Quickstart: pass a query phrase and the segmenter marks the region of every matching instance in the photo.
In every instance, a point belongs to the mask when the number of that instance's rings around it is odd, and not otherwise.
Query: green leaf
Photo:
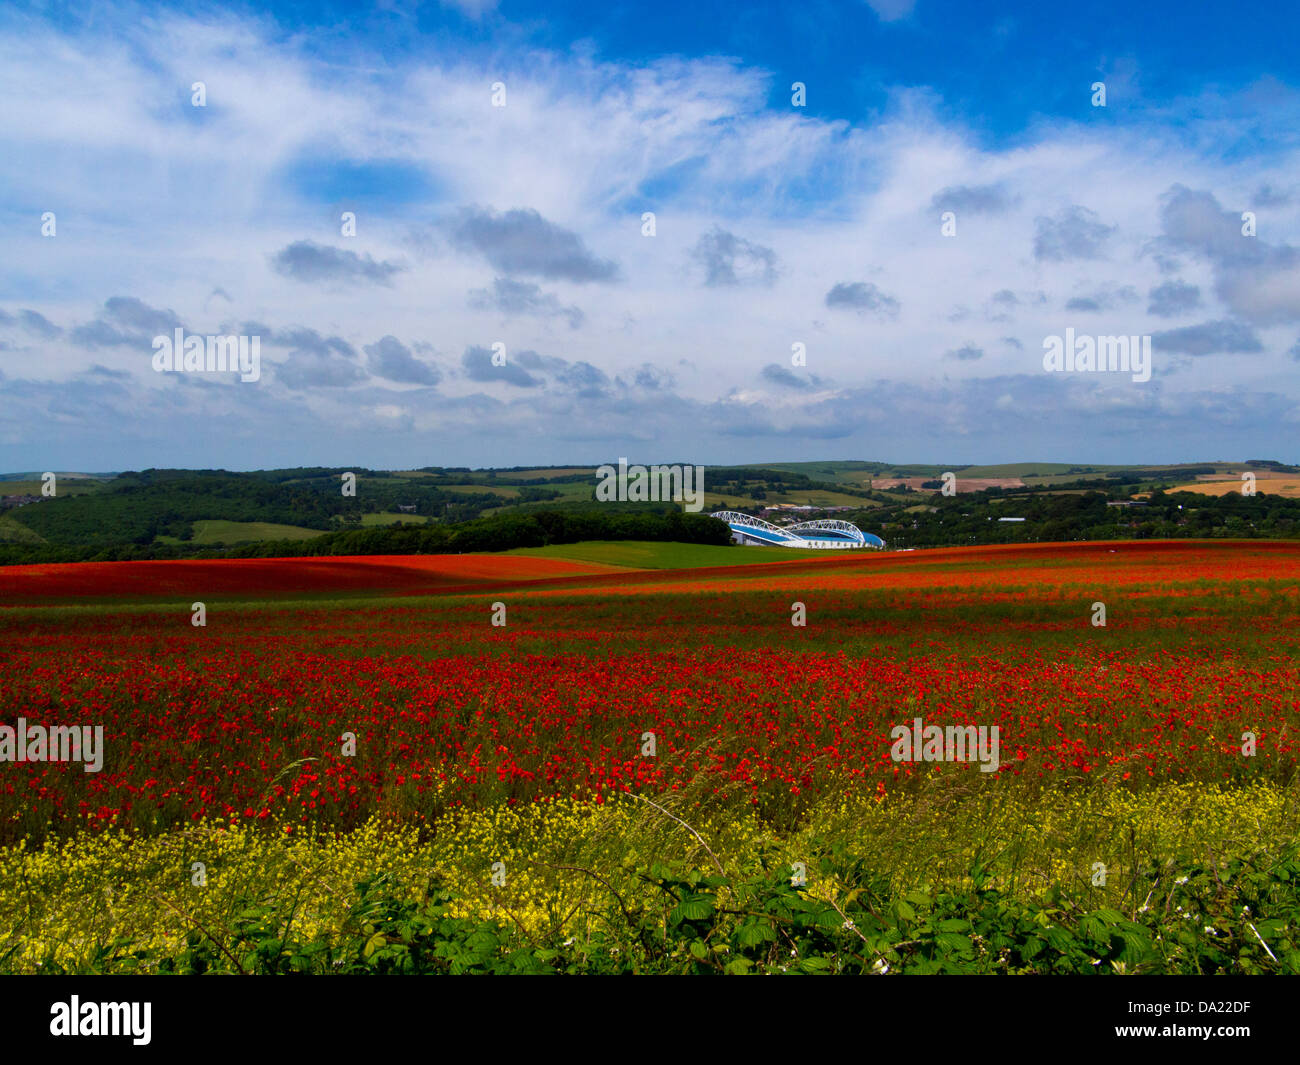
[[[768,941],[774,941],[776,937],[776,932],[769,923],[754,921],[741,926],[737,931],[736,936],[738,943],[743,947],[752,948]]]
[[[711,896],[703,894],[688,894],[671,910],[669,919],[671,924],[675,925],[684,920],[689,921],[704,921],[714,913],[714,903]]]
[[[937,944],[947,953],[968,956],[973,954],[973,947],[970,939],[962,934],[944,932],[940,932],[935,937]]]

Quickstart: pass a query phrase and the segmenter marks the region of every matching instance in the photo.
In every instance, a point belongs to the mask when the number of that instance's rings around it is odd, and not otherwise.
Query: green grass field
[[[808,561],[812,552],[797,549],[705,545],[662,542],[624,541],[593,541],[581,543],[534,548],[517,549],[506,553],[526,556],[559,558],[641,569],[678,569],[763,563],[796,560]]]
[[[0,513],[0,543],[39,543],[44,542],[44,538],[18,521],[10,512]]]
[[[778,503],[800,505],[829,506],[846,506],[867,509],[880,505],[874,501],[846,493],[820,489],[798,489],[788,492],[769,491],[764,499],[756,500],[744,493],[705,491],[704,508],[706,512],[726,507],[747,507],[771,505]]]
[[[203,545],[247,543],[269,540],[306,540],[322,535],[321,531],[297,526],[263,522],[239,522],[223,520],[200,520],[193,523],[193,543]]]
[[[81,475],[56,474],[55,486],[56,498],[88,494],[102,490],[106,482],[102,480]],[[40,479],[0,480],[0,495],[41,495],[43,483]]]
[[[366,513],[361,516],[361,526],[366,527],[383,526],[401,523],[414,524],[421,524],[425,523],[425,518],[417,514],[394,512],[379,512],[377,513]],[[347,527],[341,523],[339,527]]]
[[[595,477],[595,467],[559,467],[539,470],[517,471],[502,471],[497,473],[498,479],[511,480],[522,480],[535,479],[541,477],[551,477],[574,476],[580,474],[590,474],[594,483]]]
[[[442,490],[449,493],[468,496],[489,494],[508,499],[516,499],[520,496],[519,488],[508,484],[473,484],[469,485],[451,485],[439,486]],[[559,489],[567,486],[555,486]]]
[[[526,513],[531,510],[548,509],[569,504],[584,504],[591,501],[595,483],[594,477],[591,482],[576,482],[545,485],[540,487],[559,493],[555,499],[531,502],[501,507],[486,508],[483,512],[484,516],[508,512]],[[518,494],[518,490],[504,485],[478,487],[480,491],[491,491],[508,498]],[[473,489],[478,486],[446,486],[449,491],[459,487]]]

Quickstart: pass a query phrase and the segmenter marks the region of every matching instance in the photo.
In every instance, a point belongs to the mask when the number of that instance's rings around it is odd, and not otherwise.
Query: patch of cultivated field
[[[322,531],[292,525],[264,522],[241,522],[217,519],[194,521],[192,543],[201,545],[220,544],[234,544],[275,540],[304,540],[323,535]]]
[[[1291,474],[1259,473],[1256,480],[1256,491],[1261,494],[1277,495],[1288,498],[1300,498],[1300,475]],[[1241,494],[1243,485],[1243,480],[1239,477],[1229,480],[1201,480],[1172,487],[1169,492],[1184,491],[1213,496],[1222,496],[1233,493]]]
[[[334,556],[285,559],[265,558],[43,564],[0,567],[0,607],[49,604],[101,606],[115,599],[149,601],[239,597],[243,599],[295,596],[429,595],[450,590],[471,590],[477,587],[507,588],[535,581],[620,572],[618,567],[553,558],[518,559],[501,553],[431,556]]]
[[[44,542],[44,538],[34,531],[23,525],[8,513],[0,512],[0,543],[39,543]]]
[[[778,548],[726,546],[638,541],[590,541],[582,543],[512,550],[509,554],[527,557],[545,557],[606,564],[640,570],[664,570],[758,564],[785,561],[809,561],[807,550]]]

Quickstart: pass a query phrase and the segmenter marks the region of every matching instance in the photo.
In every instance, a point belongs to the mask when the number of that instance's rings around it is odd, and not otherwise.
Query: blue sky
[[[978,130],[992,143],[1007,143],[1049,118],[1083,119],[1090,104],[1073,88],[1076,81],[1141,70],[1140,103],[1149,107],[1200,94],[1208,85],[1230,94],[1268,76],[1295,85],[1300,63],[1291,35],[1297,25],[1296,13],[1279,4],[1256,26],[1243,19],[1240,34],[1229,29],[1244,14],[1230,5],[1179,2],[1024,4],[889,0],[873,5],[857,0],[808,0],[799,4],[667,3],[648,5],[548,2],[424,4],[407,14],[359,4],[284,4],[254,10],[273,10],[286,33],[320,34],[315,53],[346,62],[357,40],[327,32],[338,26],[361,28],[363,38],[389,53],[418,58],[454,39],[462,52],[490,55],[506,47],[590,51],[613,63],[641,64],[666,56],[726,55],[773,73],[775,80],[769,104],[780,109],[788,103],[787,83],[813,82],[806,113],[821,119],[863,122],[886,106],[891,86],[930,88],[942,101],[945,114]]]
[[[355,464],[383,467],[676,460],[707,464],[831,457],[962,463],[1032,460],[1128,462],[1263,458],[1292,459],[1300,406],[1300,105],[1294,14],[1279,8],[1258,19],[1226,5],[866,3],[608,5],[450,0],[419,5],[15,5],[0,14],[0,226],[0,468],[13,470]],[[189,334],[258,336],[264,363],[259,380],[153,371],[153,340],[181,328]],[[1044,344],[1065,333],[1152,337],[1151,376],[1047,372]],[[793,82],[806,86],[806,106],[792,106]]]

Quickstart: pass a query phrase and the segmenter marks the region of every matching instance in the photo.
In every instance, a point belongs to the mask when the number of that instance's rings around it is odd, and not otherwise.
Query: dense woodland
[[[994,488],[983,492],[946,498],[934,493],[925,509],[891,513],[867,512],[854,516],[862,530],[880,535],[891,547],[928,547],[982,544],[1118,539],[1197,538],[1300,538],[1300,500],[1260,493],[1248,499],[1234,493],[1216,497],[1187,492],[1167,494],[1157,490],[1145,501],[1130,505],[1108,506],[1112,500],[1102,492],[1071,493],[1023,492],[1008,493]],[[1021,517],[1024,522],[1002,522],[998,518]]]

